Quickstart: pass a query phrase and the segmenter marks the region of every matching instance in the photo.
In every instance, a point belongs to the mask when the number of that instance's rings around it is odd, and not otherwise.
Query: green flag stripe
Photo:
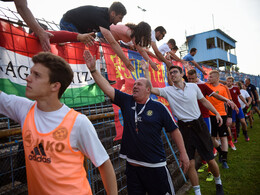
[[[67,106],[72,107],[79,107],[104,102],[104,99],[105,100],[103,91],[95,84],[91,84],[83,87],[77,88],[68,88],[63,95],[61,99],[61,102],[65,103]],[[25,97],[25,88],[27,87],[12,82],[8,79],[0,79],[0,90],[8,94],[13,94],[19,96]]]

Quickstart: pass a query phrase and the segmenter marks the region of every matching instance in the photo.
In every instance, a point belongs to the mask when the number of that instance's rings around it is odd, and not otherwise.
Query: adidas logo
[[[29,160],[33,160],[39,162],[47,163],[51,163],[51,158],[47,158],[42,143],[40,143],[37,148],[37,145],[31,152],[31,154],[29,154]]]

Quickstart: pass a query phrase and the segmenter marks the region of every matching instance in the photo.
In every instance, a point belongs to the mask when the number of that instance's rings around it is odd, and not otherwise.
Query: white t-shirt
[[[134,46],[133,42],[132,41],[132,40],[128,42],[127,43],[121,40],[120,41],[121,43],[127,46]]]
[[[72,148],[76,151],[80,151],[91,160],[94,165],[98,167],[104,163],[109,157],[98,137],[94,127],[87,117],[81,113],[77,117],[70,135],[70,143]],[[35,102],[30,100],[26,98],[20,97],[13,95],[8,95],[1,91],[0,96],[0,113],[12,119],[17,122],[23,127],[24,122],[28,112]],[[68,106],[64,105],[58,110],[50,112],[45,112],[38,109],[36,104],[34,113],[36,128],[41,133],[48,133],[55,129],[61,123],[63,119],[70,109]]]
[[[197,80],[196,84],[205,84],[205,81],[203,81],[198,78],[197,79]]]
[[[245,100],[249,97],[250,97],[250,96],[246,90],[242,89],[241,88],[240,92],[242,96],[243,96]],[[243,101],[238,97],[238,99],[242,109],[243,109],[247,106],[243,103],[245,102],[241,102]]]
[[[151,33],[151,40],[152,42],[156,42],[155,30],[154,32],[154,29]]]
[[[159,50],[162,54],[162,55],[166,55],[164,54],[171,51],[171,50],[168,45],[169,44],[165,43],[158,48]]]
[[[161,96],[167,99],[170,105],[172,112],[178,119],[179,120],[181,120],[185,122],[191,121],[199,118],[201,114],[198,104],[197,100],[199,100],[203,98],[204,97],[201,91],[197,85],[198,84],[192,83],[185,83],[185,85],[184,90],[178,88],[173,85],[174,86],[170,86],[163,88],[158,88]]]

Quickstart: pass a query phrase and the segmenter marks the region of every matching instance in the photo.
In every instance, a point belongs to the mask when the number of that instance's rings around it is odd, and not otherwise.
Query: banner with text
[[[40,43],[36,37],[27,33],[26,32],[10,23],[0,19],[0,89],[8,94],[13,94],[25,97],[26,78],[30,73],[30,69],[33,65],[31,58],[40,51],[42,51]],[[73,81],[60,100],[70,107],[76,107],[99,103],[104,101],[104,94],[95,83],[88,69],[85,64],[83,57],[83,52],[85,49],[89,49],[93,55],[98,55],[98,44],[96,44],[90,48],[86,48],[83,43],[67,43],[62,45],[56,44],[51,44],[51,52],[64,58],[70,65],[74,73],[74,77]]]

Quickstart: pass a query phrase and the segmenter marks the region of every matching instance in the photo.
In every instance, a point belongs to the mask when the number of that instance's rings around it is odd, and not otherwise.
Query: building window
[[[207,49],[211,49],[216,47],[215,44],[215,39],[214,38],[210,38],[206,40],[207,44]]]
[[[223,49],[224,51],[225,46],[223,45],[225,45],[224,42],[224,41],[217,37],[217,47]]]
[[[217,47],[222,49],[231,54],[236,55],[235,48],[229,44],[225,42],[219,38],[217,36]]]

